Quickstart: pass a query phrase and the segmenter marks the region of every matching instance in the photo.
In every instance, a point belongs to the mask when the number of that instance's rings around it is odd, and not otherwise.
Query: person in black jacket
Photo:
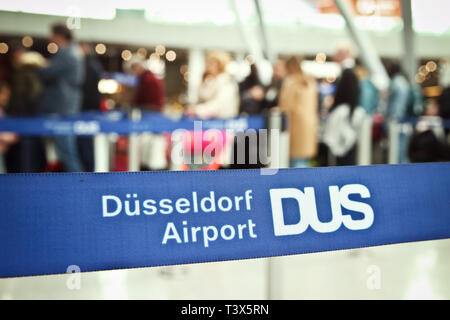
[[[446,120],[450,120],[450,86],[449,86],[445,88],[444,88],[442,93],[440,97],[438,98],[439,110],[439,115],[442,119]],[[450,129],[449,128],[445,128],[445,132],[447,136],[448,135],[450,131]]]
[[[273,67],[273,74],[272,79],[270,84],[264,88],[265,90],[265,95],[263,100],[263,104],[262,108],[265,110],[278,106],[278,102],[279,94],[284,79],[287,74],[286,66],[286,62],[282,59],[278,59],[275,63]]]
[[[241,115],[254,115],[261,114],[263,110],[264,89],[259,77],[257,68],[255,64],[251,64],[250,69],[250,74],[241,82],[239,84],[240,106],[239,111]],[[251,143],[250,140],[246,133],[238,132],[234,138],[233,149],[234,149],[233,156],[233,162],[230,166],[230,169],[254,169],[263,167],[259,160],[259,141],[260,137],[258,134],[256,144]],[[245,155],[240,155],[237,153],[244,149]],[[239,160],[245,160],[244,163],[239,163]],[[239,144],[244,144],[244,146],[239,146]],[[252,162],[256,159],[256,163]]]
[[[341,75],[337,81],[333,104],[329,110],[329,114],[338,109],[339,106],[348,105],[350,109],[349,121],[351,122],[354,111],[358,106],[360,97],[360,88],[359,81],[354,69],[356,65],[353,47],[348,43],[343,43],[337,47],[337,50],[333,60],[341,65],[342,71]],[[336,165],[355,165],[356,159],[356,143],[347,153],[342,156],[336,157]]]
[[[45,60],[38,52],[29,51],[20,45],[16,45],[12,51],[12,60],[13,68],[11,90],[11,98],[7,107],[6,112],[8,116],[21,117],[29,117],[36,116],[38,105],[42,94],[43,86],[39,78],[38,73],[39,68],[45,65]],[[5,155],[6,166],[9,173],[36,173],[44,171],[46,162],[44,145],[40,137],[24,135],[12,146]]]
[[[88,111],[100,111],[101,94],[98,90],[98,83],[101,79],[103,72],[103,68],[99,60],[92,52],[90,45],[86,43],[81,43],[80,47],[85,59],[84,58],[85,79],[82,86],[82,102],[81,109],[83,112]],[[93,138],[88,136],[84,137],[80,136],[77,140],[78,149],[79,155],[85,171],[90,172],[94,171],[94,161],[93,142]]]
[[[348,104],[352,110],[357,107],[359,102],[360,92],[359,81],[354,69],[356,65],[354,55],[352,49],[348,44],[348,46],[342,45],[338,49],[334,58],[335,61],[340,64],[342,69],[342,73],[340,77],[337,81],[336,92],[335,91],[334,101],[330,111],[336,107],[342,104]]]
[[[254,114],[259,114],[262,110],[262,101],[264,97],[264,90],[261,82],[259,79],[258,71],[255,64],[250,65],[250,74],[239,84],[240,104],[240,113],[243,113],[251,115]]]

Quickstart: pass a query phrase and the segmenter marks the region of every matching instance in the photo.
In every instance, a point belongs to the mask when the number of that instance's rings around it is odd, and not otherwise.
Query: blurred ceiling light
[[[7,44],[3,42],[1,42],[0,45],[0,54],[6,54],[8,52],[9,48]]]
[[[172,50],[168,50],[170,51],[167,51],[166,55],[166,59],[171,62],[175,60],[176,58],[176,53]]]
[[[424,76],[426,76],[428,73],[428,71],[426,67],[424,66],[420,66],[419,69],[419,74],[420,74]]]
[[[51,42],[47,45],[47,49],[49,53],[53,54],[57,53],[58,49],[59,49],[56,43],[52,42]]]
[[[419,83],[423,83],[425,79],[425,76],[420,73],[416,75],[415,78],[416,82]]]
[[[145,58],[146,58],[147,54],[147,50],[144,48],[140,48],[137,50],[137,54],[142,57]]]
[[[181,74],[185,74],[187,72],[188,68],[186,64],[182,65],[180,68],[180,72]]]
[[[122,59],[126,61],[130,60],[132,56],[132,54],[130,50],[126,49],[127,50],[123,50],[121,54]]]
[[[119,85],[117,81],[112,79],[101,79],[98,83],[98,89],[100,93],[105,94],[113,94],[117,92],[119,88]]]
[[[255,63],[254,58],[252,55],[247,55],[245,58],[245,59],[250,65]]]
[[[162,45],[158,45],[157,47],[156,45],[155,51],[158,55],[162,56],[166,52],[166,48]]]
[[[152,53],[149,58],[149,60],[154,61],[160,60],[160,55],[156,53]]]
[[[32,37],[28,36],[24,36],[22,39],[22,45],[27,48],[31,47],[33,45],[33,41]]]
[[[319,53],[317,54],[315,59],[317,63],[325,63],[327,58],[326,54],[324,53]]]
[[[427,62],[427,63],[425,67],[428,72],[433,72],[437,70],[437,65],[434,61],[431,61]]]
[[[95,46],[95,50],[97,54],[101,55],[105,54],[106,50],[107,50],[105,45],[103,43],[99,43]]]

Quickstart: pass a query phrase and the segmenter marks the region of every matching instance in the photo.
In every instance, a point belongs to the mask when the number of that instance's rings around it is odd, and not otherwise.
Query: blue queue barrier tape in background
[[[75,116],[56,117],[10,118],[0,118],[0,131],[9,131],[24,135],[40,135],[44,136],[61,135],[93,135],[101,133],[114,133],[126,135],[132,133],[137,133],[150,132],[154,133],[171,132],[177,129],[194,130],[194,121],[199,121],[199,119],[183,117],[178,120],[174,120],[162,114],[147,112],[143,112],[141,121],[132,121],[127,118],[125,113],[121,112],[99,113],[101,112],[88,112]],[[213,129],[224,130],[228,129],[237,131],[251,129],[259,130],[265,128],[266,124],[264,116],[250,116],[227,119],[211,119],[201,120],[201,125],[203,130]]]
[[[438,239],[450,238],[450,163],[297,169],[281,169],[276,175],[261,175],[260,170],[235,170],[168,172],[99,173],[61,174],[0,174],[0,277],[28,276],[65,273],[69,265],[78,265],[81,271],[89,271],[169,265],[278,256]]]

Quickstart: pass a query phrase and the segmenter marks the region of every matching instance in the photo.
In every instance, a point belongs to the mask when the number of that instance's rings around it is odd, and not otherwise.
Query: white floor
[[[80,289],[69,289],[67,283],[78,284],[72,274],[5,279],[0,280],[0,299],[265,299],[269,297],[279,299],[450,299],[450,239],[442,240],[393,245],[360,249],[272,258],[178,266],[82,273],[79,281]],[[271,286],[268,286],[268,270],[271,270]]]

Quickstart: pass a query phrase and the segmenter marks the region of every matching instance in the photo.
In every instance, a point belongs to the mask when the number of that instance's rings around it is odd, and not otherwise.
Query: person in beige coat
[[[292,57],[286,63],[287,75],[282,85],[279,100],[279,108],[288,115],[290,136],[290,151],[291,167],[309,167],[311,159],[317,154],[318,144],[317,132],[318,130],[318,92],[316,80],[311,76],[304,73],[301,68],[301,59],[297,57]]]

